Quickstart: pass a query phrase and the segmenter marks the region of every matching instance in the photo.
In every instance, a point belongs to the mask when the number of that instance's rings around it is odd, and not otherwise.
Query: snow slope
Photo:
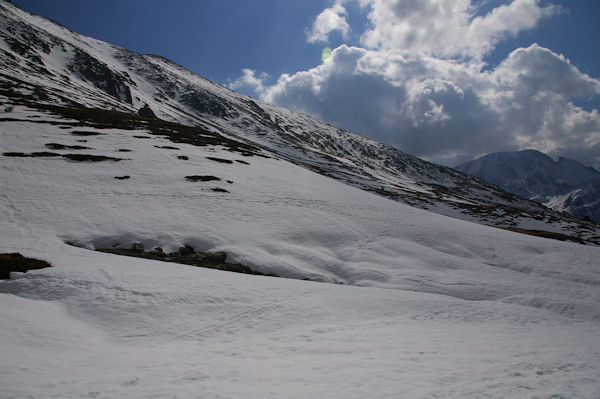
[[[39,102],[136,112],[146,103],[162,119],[204,128],[260,146],[296,164],[351,185],[398,201],[442,214],[490,225],[546,230],[593,241],[600,233],[597,226],[569,219],[538,204],[507,193],[484,181],[467,176],[452,169],[426,162],[393,148],[359,136],[304,115],[258,101],[231,91],[207,80],[162,57],[138,54],[76,33],[40,17],[32,15],[4,1],[0,2],[0,79],[5,87],[14,90],[26,83],[30,88],[28,93]]]
[[[18,105],[0,125],[1,153],[31,154],[48,150],[47,143],[88,146],[86,150],[53,150],[56,154],[79,153],[119,157],[121,161],[79,162],[59,156],[0,156],[3,188],[0,194],[0,252],[15,252],[52,261],[54,268],[13,275],[13,280],[0,282],[0,397],[145,397],[300,398],[314,395],[345,398],[380,397],[598,397],[600,346],[597,336],[600,307],[600,248],[522,235],[419,210],[328,178],[256,149],[239,150],[226,144],[196,146],[155,134],[142,118],[129,129],[110,128]],[[249,276],[93,252],[87,248],[114,246],[129,247],[134,241],[171,250],[188,243],[201,250],[225,250],[234,261],[294,279]],[[220,176],[220,182],[188,182],[186,175]],[[231,165],[206,158],[231,159]],[[212,192],[217,185],[229,192]],[[67,246],[66,240],[86,248]],[[80,131],[100,134],[81,136]]]
[[[1,1],[0,123],[0,253],[13,252],[50,261],[54,267],[11,276],[0,284],[0,398],[303,398],[314,396],[329,398],[559,398],[599,398],[600,247],[549,240],[476,224],[408,206],[401,202],[422,201],[434,210],[493,224],[507,218],[530,228],[580,232],[583,226],[541,211],[539,207],[468,178],[290,111],[253,102],[190,73],[160,57],[138,55],[77,34]],[[139,240],[148,248],[160,246],[169,252],[187,244],[203,251],[226,251],[229,260],[288,278],[258,277],[91,251],[107,247],[127,248]],[[146,102],[161,118],[202,126],[196,128],[138,116],[132,112]],[[452,207],[459,202],[469,209],[486,204],[487,213],[462,213]],[[195,175],[219,178],[204,182],[185,179]]]
[[[116,262],[112,256],[59,245],[45,240],[48,246],[26,251],[51,259],[57,267],[27,274],[1,286],[0,312],[4,325],[0,332],[0,393],[1,397],[120,398],[305,398],[311,396],[334,398],[381,398],[400,397],[423,398],[502,398],[541,397],[595,398],[599,395],[597,323],[576,322],[552,313],[495,302],[464,301],[445,296],[251,276],[133,259]]]

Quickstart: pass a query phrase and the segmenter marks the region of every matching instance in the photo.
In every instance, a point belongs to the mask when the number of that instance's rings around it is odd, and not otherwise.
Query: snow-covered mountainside
[[[458,165],[456,169],[488,181],[507,191],[543,204],[555,210],[562,212],[567,212],[578,217],[587,217],[600,223],[600,172],[567,158],[560,158],[556,161],[541,152],[533,150],[514,152],[501,152],[486,155],[470,162]]]
[[[515,223],[533,229],[580,234],[593,241],[594,228],[547,212],[535,204],[505,194],[487,184],[425,162],[309,118],[234,94],[158,57],[137,55],[79,35],[0,1],[2,42],[0,139],[0,266],[10,252],[48,261],[54,266],[25,273],[12,272],[9,280],[0,280],[0,397],[5,398],[384,398],[397,397],[422,398],[599,397],[600,247],[530,236],[442,215],[402,203],[408,201],[449,213],[460,200],[472,212],[455,215],[495,224],[510,214]],[[223,254],[230,264],[283,278],[243,274],[115,254],[131,248],[163,255],[177,251],[199,258],[201,253]],[[160,120],[147,110],[135,113],[147,103]],[[460,190],[446,191],[454,184],[465,184]]]
[[[311,171],[261,149],[202,129],[114,111],[53,107],[42,109],[17,104],[1,125],[0,253],[17,253],[50,261],[54,267],[12,275],[13,280],[0,282],[0,397],[67,398],[96,397],[210,397],[303,398],[308,396],[356,398],[421,397],[597,397],[600,351],[597,335],[600,312],[600,247],[534,237],[456,219],[411,207]],[[228,260],[260,272],[294,279],[251,276],[90,251],[101,248],[130,248],[136,242],[171,253],[186,244],[202,252],[225,251]]]
[[[585,162],[585,166],[590,167],[600,172],[600,156],[589,159]]]
[[[205,79],[159,56],[138,54],[76,33],[47,20],[30,14],[6,2],[0,2],[0,80],[5,90],[12,94],[27,93],[34,102],[73,107],[90,107],[136,112],[146,104],[161,119],[193,126],[199,126],[264,148],[279,157],[364,190],[371,191],[403,203],[444,214],[489,225],[551,231],[588,240],[598,236],[598,227],[565,218],[536,203],[519,198],[483,181],[469,177],[452,169],[426,162],[395,149],[303,115],[240,95]]]

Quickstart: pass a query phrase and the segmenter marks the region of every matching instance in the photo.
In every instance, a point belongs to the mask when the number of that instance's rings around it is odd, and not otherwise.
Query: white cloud
[[[420,56],[407,56],[397,52],[368,50],[344,45],[334,50],[328,62],[307,71],[281,76],[276,84],[265,89],[261,99],[310,114],[363,135],[396,145],[408,153],[452,165],[477,155],[490,152],[534,148],[551,153],[563,150],[572,154],[577,146],[600,149],[600,118],[597,111],[586,111],[574,105],[570,99],[600,94],[600,81],[582,73],[564,57],[535,44],[527,48],[515,50],[507,59],[492,71],[483,71],[469,64]]]
[[[493,49],[496,44],[504,39],[509,35],[515,36],[521,31],[534,28],[538,24],[540,20],[556,15],[564,11],[560,6],[553,5],[549,5],[545,7],[540,7],[539,0],[515,0],[509,4],[500,6],[494,9],[487,15],[473,18],[469,23],[467,35],[471,49],[476,53],[485,53]]]
[[[494,71],[494,77],[499,85],[506,91],[521,96],[530,96],[546,94],[552,94],[557,95],[566,100],[571,97],[595,95],[600,91],[600,82],[582,73],[564,57],[536,44],[533,44],[527,48],[519,48],[512,52]]]
[[[324,10],[318,15],[313,23],[312,28],[307,33],[307,38],[309,43],[323,42],[327,42],[331,32],[338,31],[342,34],[343,38],[347,38],[350,32],[350,26],[346,20],[347,12],[341,1],[338,0],[333,6]]]
[[[464,57],[480,59],[500,41],[508,35],[515,35],[521,31],[533,28],[543,18],[559,13],[560,7],[552,6],[541,7],[538,0],[515,0],[510,3],[496,7],[485,16],[475,16],[475,9],[469,0],[365,0],[362,5],[368,5],[371,9],[369,17],[372,27],[362,35],[362,44],[371,49],[392,49],[414,53],[433,55],[446,58]]]
[[[261,73],[257,76],[255,70],[244,68],[242,71],[242,75],[233,82],[229,82],[227,86],[233,90],[237,90],[241,88],[250,88],[254,90],[259,95],[264,92],[265,88],[264,83],[268,76],[266,73]]]
[[[600,81],[581,72],[563,56],[536,44],[514,50],[506,59],[489,71],[481,59],[504,38],[535,26],[544,18],[557,13],[560,9],[552,5],[541,6],[537,0],[517,0],[498,6],[486,15],[476,16],[471,0],[360,0],[362,5],[370,7],[369,18],[371,25],[361,38],[364,48],[342,45],[333,50],[327,62],[306,71],[282,75],[271,87],[256,83],[261,99],[306,113],[368,137],[392,144],[411,154],[449,165],[469,160],[476,156],[491,152],[534,148],[548,153],[589,158],[600,153],[600,116],[597,110],[584,110],[572,101],[600,95]],[[255,77],[253,72],[245,75],[248,81]]]

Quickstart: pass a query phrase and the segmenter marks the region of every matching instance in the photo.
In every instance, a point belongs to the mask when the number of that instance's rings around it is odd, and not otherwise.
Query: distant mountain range
[[[585,166],[591,167],[600,172],[600,156],[598,156],[587,160],[584,164],[585,164]]]
[[[457,170],[480,178],[490,182],[507,191],[543,204],[556,211],[565,212],[580,218],[588,218],[600,223],[600,172],[592,167],[583,165],[573,160],[565,158],[553,159],[547,155],[535,150],[526,150],[515,152],[501,152],[489,154],[472,161],[456,166]]]

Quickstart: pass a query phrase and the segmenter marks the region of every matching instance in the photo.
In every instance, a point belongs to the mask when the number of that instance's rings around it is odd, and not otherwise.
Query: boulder
[[[188,245],[183,246],[185,247],[180,247],[179,249],[179,253],[182,255],[190,255],[194,253],[195,251],[195,250],[192,246]]]
[[[155,247],[151,252],[152,255],[161,258],[165,258],[167,255],[161,247]]]
[[[145,117],[154,118],[156,118],[156,115],[148,105],[149,104],[144,104],[144,106],[138,110],[138,115]]]
[[[143,253],[145,250],[143,243],[137,242],[133,244],[131,249],[135,252],[138,253]]]

